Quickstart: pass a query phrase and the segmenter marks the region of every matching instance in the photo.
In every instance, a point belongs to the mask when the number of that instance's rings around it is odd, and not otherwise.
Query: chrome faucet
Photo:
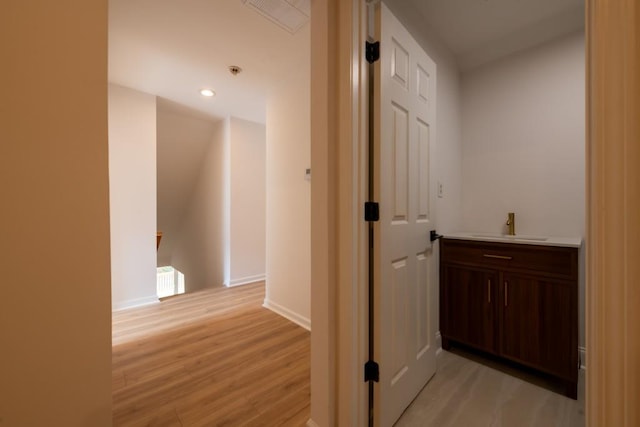
[[[508,218],[506,224],[508,228],[508,235],[513,236],[515,235],[515,213],[511,212],[508,213]]]

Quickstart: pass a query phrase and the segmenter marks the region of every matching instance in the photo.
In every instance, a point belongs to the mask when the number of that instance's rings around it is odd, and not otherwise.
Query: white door
[[[374,296],[376,303],[374,312],[375,358],[380,367],[380,382],[375,385],[374,401],[376,425],[385,427],[393,424],[436,371],[435,346],[436,322],[434,315],[438,303],[434,297],[437,270],[428,231],[435,229],[433,202],[434,189],[430,178],[434,139],[436,66],[384,4],[380,3],[376,8],[376,34],[380,44],[380,60],[376,62],[374,100],[376,108],[374,158],[374,192],[380,207],[380,220],[376,223],[374,243],[375,264],[374,279]]]

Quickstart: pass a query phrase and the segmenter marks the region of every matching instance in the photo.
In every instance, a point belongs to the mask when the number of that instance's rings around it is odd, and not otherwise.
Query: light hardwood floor
[[[304,426],[309,417],[310,393],[309,389],[310,339],[308,331],[262,307],[264,296],[264,282],[229,289],[221,288],[174,297],[150,306],[113,312],[113,425],[119,426]]]
[[[262,307],[264,296],[264,283],[229,288],[221,288],[174,297],[150,306],[113,313],[113,426],[304,426],[309,417],[309,367],[310,341],[309,332]],[[468,354],[443,352],[439,357],[437,373],[399,420],[397,426],[463,427],[516,426],[584,426],[584,377],[580,377],[578,402],[512,375],[477,362]]]
[[[585,414],[584,371],[580,372],[577,401],[552,391],[558,386],[536,375],[527,373],[455,348],[454,352],[442,351],[438,358],[438,366],[436,374],[415,399],[396,424],[396,427],[583,427],[585,423]]]

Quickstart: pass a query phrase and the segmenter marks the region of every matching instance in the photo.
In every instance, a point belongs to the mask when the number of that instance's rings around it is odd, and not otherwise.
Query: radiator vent
[[[242,0],[246,6],[256,11],[286,30],[292,34],[296,33],[298,30],[308,22],[310,15],[310,0]]]

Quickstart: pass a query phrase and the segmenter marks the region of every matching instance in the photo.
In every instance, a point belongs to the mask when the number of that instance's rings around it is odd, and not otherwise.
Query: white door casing
[[[437,278],[437,268],[428,231],[435,229],[434,212],[434,187],[430,178],[433,162],[433,146],[435,131],[435,94],[436,66],[403,26],[391,13],[383,3],[376,5],[376,34],[380,43],[380,60],[376,62],[374,100],[375,109],[374,180],[374,194],[380,205],[380,220],[374,228],[374,288],[375,308],[374,312],[375,358],[380,367],[380,382],[375,385],[374,401],[376,425],[385,427],[393,424],[436,371],[435,345],[436,325],[432,320],[438,303],[433,296]]]

